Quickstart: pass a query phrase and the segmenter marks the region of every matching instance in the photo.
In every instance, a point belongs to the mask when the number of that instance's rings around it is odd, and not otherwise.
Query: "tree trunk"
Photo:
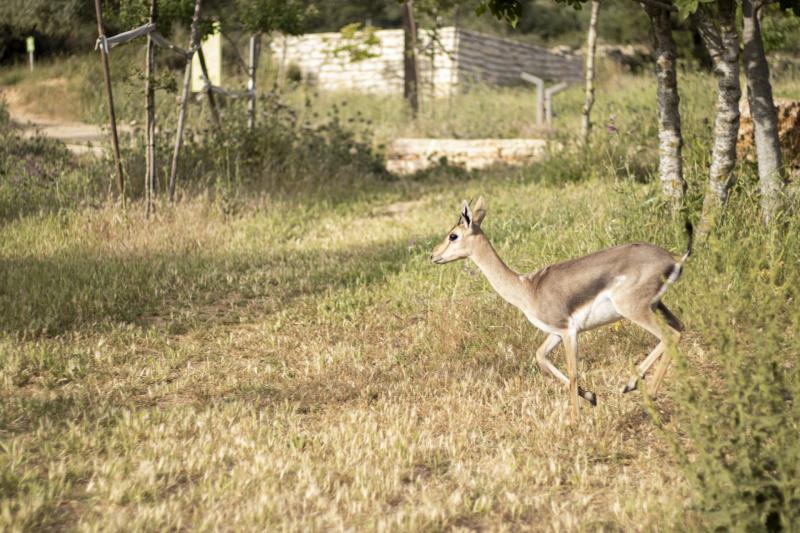
[[[155,132],[155,89],[153,81],[154,75],[154,59],[155,44],[148,33],[146,53],[146,72],[145,85],[146,107],[146,163],[145,184],[146,206],[146,215],[149,216],[155,209],[156,184],[157,180],[156,171]],[[150,7],[150,24],[155,22],[157,7],[157,0],[151,0]]]
[[[418,98],[419,90],[418,92],[419,73],[416,50],[417,46],[417,30],[413,12],[413,0],[405,0],[403,8],[404,50],[404,98],[408,101],[413,117],[416,118],[419,106]]]
[[[591,124],[591,112],[595,98],[595,63],[597,32],[596,28],[600,4],[600,0],[593,0],[591,15],[587,36],[586,61],[585,86],[585,101],[582,113],[582,130],[581,130],[583,145],[588,147]]]
[[[734,182],[733,170],[736,162],[736,145],[739,127],[739,102],[741,95],[739,72],[739,39],[736,24],[736,0],[717,0],[717,13],[701,6],[696,15],[700,34],[714,64],[714,70],[718,80],[716,115],[714,133],[714,142],[709,176],[698,233],[700,238],[704,238],[716,225],[717,220],[727,201],[730,188]],[[714,22],[715,17],[719,25]]]
[[[676,210],[682,203],[686,187],[683,176],[682,155],[682,140],[676,70],[676,46],[673,38],[670,11],[648,3],[645,9],[651,21],[654,35],[656,55],[657,98],[659,129],[659,175],[663,193]]]
[[[763,220],[768,224],[773,221],[783,207],[785,180],[783,164],[778,135],[778,121],[769,78],[769,69],[764,49],[758,14],[760,5],[751,0],[742,0],[743,28],[743,55],[749,105],[754,127],[754,138],[756,148]]]
[[[169,180],[169,201],[174,202],[175,189],[177,173],[177,168],[182,142],[186,111],[189,99],[192,64],[192,56],[191,52],[198,44],[198,25],[200,14],[202,0],[196,0],[194,12],[191,24],[189,46],[190,55],[186,58],[186,63],[176,133],[175,142]]]

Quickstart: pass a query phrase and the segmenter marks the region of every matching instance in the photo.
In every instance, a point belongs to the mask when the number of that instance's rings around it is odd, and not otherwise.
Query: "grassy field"
[[[5,526],[31,527],[77,525],[91,529],[257,528],[263,525],[278,529],[376,528],[429,529],[547,523],[554,529],[583,527],[654,528],[665,519],[683,521],[680,503],[687,491],[637,396],[622,397],[617,390],[653,342],[631,326],[586,335],[583,378],[600,396],[600,404],[579,427],[567,427],[565,392],[539,373],[531,357],[542,336],[497,298],[473,269],[435,267],[426,259],[432,246],[456,216],[459,199],[483,192],[494,205],[486,229],[513,266],[528,269],[627,239],[613,187],[597,183],[563,188],[499,181],[402,188],[342,206],[261,202],[239,218],[225,219],[199,200],[164,212],[148,225],[110,208],[11,224],[2,229],[3,286],[11,290],[3,295],[3,481]],[[668,225],[646,234],[675,250],[683,244]],[[669,300],[684,309],[694,275]],[[597,196],[607,198],[598,217]]]
[[[219,193],[187,194],[177,206],[163,205],[149,222],[135,200],[126,212],[107,202],[97,187],[72,191],[82,202],[58,202],[31,208],[2,214],[0,237],[0,530],[339,530],[701,530],[717,525],[761,528],[777,515],[788,531],[797,523],[800,414],[794,400],[800,392],[799,226],[797,213],[788,214],[783,232],[767,232],[759,224],[752,167],[744,166],[720,233],[698,249],[666,301],[688,326],[676,364],[667,376],[664,395],[650,402],[645,393],[619,394],[634,367],[654,345],[653,337],[626,323],[581,336],[581,380],[600,400],[576,425],[568,425],[566,392],[537,368],[532,355],[544,337],[495,294],[477,270],[468,264],[431,265],[429,251],[457,219],[460,200],[483,194],[490,203],[484,229],[508,264],[522,272],[619,243],[646,239],[676,252],[686,247],[681,220],[672,219],[648,176],[652,169],[652,84],[632,77],[625,94],[606,81],[597,120],[614,113],[620,135],[599,134],[592,154],[564,153],[528,168],[465,173],[447,168],[406,180],[354,176],[347,186],[328,185],[321,165],[302,187],[277,193],[248,182],[236,189],[234,210],[219,202]],[[695,218],[704,182],[711,80],[684,75],[690,216]],[[350,103],[365,116],[377,108]],[[72,163],[70,176],[89,172]],[[109,179],[96,170],[87,180]],[[480,122],[480,115],[452,120]],[[560,348],[553,359],[564,367]]]

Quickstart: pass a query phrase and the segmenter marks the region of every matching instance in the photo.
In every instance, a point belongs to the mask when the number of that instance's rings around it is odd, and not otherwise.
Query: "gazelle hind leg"
[[[639,379],[644,378],[645,374],[653,364],[662,354],[665,348],[665,343],[661,340],[647,357],[637,366],[636,373],[625,386],[622,391],[623,394],[630,392],[637,389]]]
[[[665,352],[664,356],[660,360],[659,365],[656,370],[654,376],[652,385],[650,389],[653,395],[657,394],[658,391],[670,364],[672,359],[670,354]]]
[[[659,343],[644,360],[637,367],[637,376],[633,376],[622,391],[626,393],[636,389],[639,379],[643,378],[652,365],[660,359],[661,363],[656,373],[656,378],[652,389],[653,395],[657,392],[669,364],[668,345],[668,340],[677,344],[683,326],[677,318],[663,303],[659,302],[654,308],[662,314],[667,328],[662,327],[662,322],[650,306],[643,306],[633,309],[621,309],[620,313],[633,322],[654,335],[659,339]]]
[[[548,359],[548,355],[561,343],[561,336],[554,334],[550,334],[542,344],[536,351],[536,361],[542,372],[548,373],[554,377],[566,387],[569,387],[569,378],[565,375]],[[596,395],[592,392],[578,387],[578,395],[588,402],[595,407],[597,403]]]
[[[675,346],[678,344],[684,327],[678,318],[661,302],[656,305],[656,310],[661,313],[671,332],[673,342]],[[666,373],[670,365],[672,358],[668,348],[672,348],[662,341],[665,346],[664,353],[660,360],[653,379],[653,383],[650,389],[653,395],[657,394]]]

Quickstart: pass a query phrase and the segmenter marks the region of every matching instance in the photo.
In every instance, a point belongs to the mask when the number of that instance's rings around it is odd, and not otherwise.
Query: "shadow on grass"
[[[286,308],[294,299],[335,289],[379,283],[413,257],[401,241],[390,241],[333,251],[324,250],[228,253],[215,254],[204,252],[184,256],[156,255],[100,255],[91,251],[81,250],[45,258],[0,258],[0,332],[25,338],[55,335],[87,327],[95,327],[120,323],[141,323],[150,317],[177,314],[190,321],[219,318],[218,308],[241,308],[246,312],[263,314]],[[253,302],[258,303],[257,309],[252,309]]]

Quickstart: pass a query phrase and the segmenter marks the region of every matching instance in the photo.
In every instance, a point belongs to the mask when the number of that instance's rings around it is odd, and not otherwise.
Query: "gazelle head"
[[[434,248],[431,255],[431,260],[438,265],[469,257],[472,252],[477,239],[481,234],[480,225],[486,214],[487,207],[483,197],[479,197],[472,208],[465,199],[462,207],[459,221],[447,234],[441,244]]]

